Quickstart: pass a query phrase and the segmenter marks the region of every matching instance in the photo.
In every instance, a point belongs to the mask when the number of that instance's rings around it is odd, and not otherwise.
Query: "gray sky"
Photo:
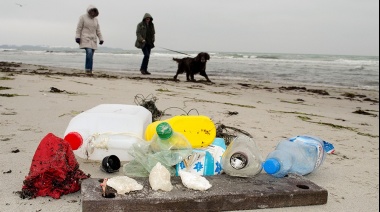
[[[214,51],[237,52],[278,53],[342,54],[347,55],[379,55],[379,0],[225,0],[141,0],[137,1],[115,0],[1,0],[0,13],[0,44],[27,45],[45,45],[54,46],[77,47],[74,40],[76,26],[80,15],[84,14],[89,4],[95,5],[99,10],[100,14],[98,18],[105,42],[104,46],[127,49],[134,49],[136,24],[141,21],[147,11],[153,16],[156,29],[156,46],[182,51]],[[21,8],[16,3],[23,4]]]

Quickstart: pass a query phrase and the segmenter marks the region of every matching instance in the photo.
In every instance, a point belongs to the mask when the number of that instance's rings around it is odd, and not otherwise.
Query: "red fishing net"
[[[41,140],[33,158],[28,176],[26,176],[20,195],[21,198],[34,198],[40,196],[50,196],[58,200],[62,194],[63,195],[76,192],[80,190],[81,181],[90,177],[90,175],[87,175],[79,169],[79,165],[68,142],[50,133]]]

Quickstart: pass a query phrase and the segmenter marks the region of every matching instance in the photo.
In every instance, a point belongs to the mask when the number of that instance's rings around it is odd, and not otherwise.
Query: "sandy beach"
[[[48,197],[39,197],[35,199],[21,199],[16,192],[21,190],[23,181],[28,174],[32,158],[41,139],[50,132],[61,138],[71,119],[76,115],[100,104],[122,104],[135,105],[135,96],[140,94],[146,97],[152,95],[157,98],[156,105],[159,110],[166,110],[166,118],[176,115],[181,115],[184,111],[170,107],[180,108],[186,111],[194,109],[201,115],[209,116],[215,123],[220,123],[247,131],[252,135],[264,158],[273,150],[278,142],[289,137],[305,134],[317,136],[333,144],[336,150],[334,154],[328,155],[322,166],[315,172],[307,176],[307,179],[328,190],[328,202],[324,205],[269,209],[262,211],[297,211],[302,212],[321,211],[379,211],[379,91],[346,89],[333,87],[315,87],[300,85],[283,85],[266,82],[221,80],[210,77],[213,83],[207,83],[200,76],[196,76],[197,82],[186,82],[184,74],[179,76],[180,82],[173,81],[171,76],[160,75],[153,73],[149,76],[143,76],[137,72],[130,74],[103,72],[95,72],[93,76],[87,76],[80,70],[0,62],[0,161],[1,165],[0,182],[0,211],[81,211],[81,192],[63,196],[58,200]],[[111,177],[99,169],[99,163],[86,161],[77,157],[81,169],[93,178]],[[62,92],[51,92],[53,86]]]

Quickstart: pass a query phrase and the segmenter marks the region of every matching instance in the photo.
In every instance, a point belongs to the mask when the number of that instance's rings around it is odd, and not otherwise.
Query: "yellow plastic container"
[[[216,136],[216,128],[214,123],[209,117],[205,116],[175,116],[166,120],[153,122],[147,126],[145,133],[145,138],[148,142],[152,139],[156,132],[157,125],[163,122],[168,122],[174,131],[183,134],[188,140],[191,144],[193,148],[201,148],[209,146],[214,140]]]

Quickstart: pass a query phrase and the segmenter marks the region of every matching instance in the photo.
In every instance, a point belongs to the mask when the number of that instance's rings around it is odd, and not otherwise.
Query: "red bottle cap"
[[[65,140],[68,142],[69,142],[70,145],[73,150],[77,150],[83,143],[83,139],[81,135],[79,133],[75,132],[71,132],[67,134],[64,139]]]

